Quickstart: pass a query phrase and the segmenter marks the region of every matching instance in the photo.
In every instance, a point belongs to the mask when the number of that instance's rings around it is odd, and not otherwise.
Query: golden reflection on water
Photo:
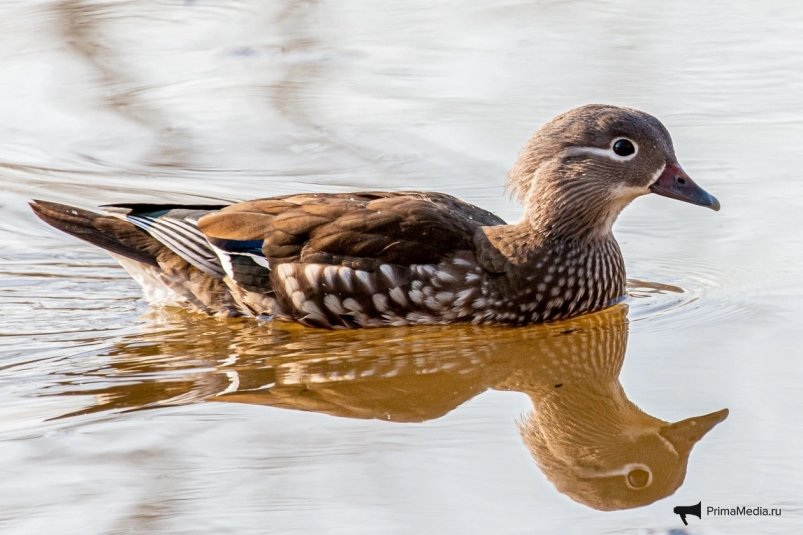
[[[690,450],[712,428],[727,417],[728,409],[670,424],[643,412],[628,399],[618,379],[625,357],[628,332],[627,306],[620,305],[599,313],[564,322],[521,328],[510,328],[464,325],[334,331],[311,329],[288,323],[216,320],[189,314],[151,313],[152,323],[143,331],[120,339],[108,353],[108,366],[62,381],[58,388],[63,395],[94,395],[94,405],[68,416],[99,411],[139,409],[206,401],[233,402],[323,413],[338,417],[378,419],[395,422],[420,422],[438,418],[488,389],[522,392],[530,397],[534,409],[518,424],[522,439],[540,468],[558,490],[579,502],[599,510],[623,509],[645,505],[672,494],[684,481]]]

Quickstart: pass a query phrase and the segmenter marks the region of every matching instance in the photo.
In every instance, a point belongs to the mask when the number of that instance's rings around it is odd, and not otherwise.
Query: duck
[[[444,193],[413,191],[369,191],[346,193],[302,193],[220,204],[119,204],[102,206],[100,212],[38,199],[30,203],[35,214],[51,226],[107,250],[142,287],[146,299],[153,305],[180,308],[216,316],[251,316],[297,322],[307,326],[331,329],[456,323],[521,325],[561,320],[607,308],[626,298],[626,273],[623,255],[611,229],[621,211],[634,199],[651,193],[719,211],[720,201],[697,185],[678,164],[669,130],[655,117],[637,109],[594,103],[569,110],[548,121],[530,137],[507,176],[507,189],[523,205],[523,218],[510,224],[491,212]]]

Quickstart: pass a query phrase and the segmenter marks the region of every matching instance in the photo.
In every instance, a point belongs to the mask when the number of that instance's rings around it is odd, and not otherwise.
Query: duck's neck
[[[631,199],[624,198],[615,200],[595,198],[593,193],[584,193],[580,185],[574,189],[535,191],[532,198],[526,199],[524,219],[522,223],[531,228],[536,233],[553,242],[580,242],[590,246],[613,239],[612,228],[618,216]]]
[[[559,218],[543,217],[539,214],[528,214],[523,220],[515,224],[488,227],[484,228],[486,236],[495,249],[502,253],[510,262],[517,264],[528,264],[533,260],[538,261],[548,257],[561,256],[565,253],[571,254],[571,258],[580,261],[595,255],[621,255],[615,238],[609,226],[605,228],[598,227],[581,229],[575,227],[572,222],[566,222]]]
[[[518,224],[485,228],[485,234],[493,247],[496,265],[504,265],[507,298],[526,309],[532,304],[535,321],[548,321],[570,317],[604,308],[619,300],[625,293],[625,265],[618,245],[611,232],[584,239],[557,237],[545,232],[526,219]]]
[[[607,185],[597,177],[588,178],[585,168],[570,165],[558,159],[536,166],[526,158],[516,164],[508,178],[508,188],[517,197],[524,207],[524,223],[549,241],[597,242],[611,239],[612,226],[623,209],[642,192],[622,186]]]

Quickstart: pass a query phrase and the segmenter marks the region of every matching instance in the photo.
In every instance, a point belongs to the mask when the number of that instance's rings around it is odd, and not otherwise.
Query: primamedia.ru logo
[[[692,505],[674,507],[673,512],[678,515],[685,525],[688,525],[687,516],[695,516],[701,519],[705,516],[712,516],[716,517],[733,516],[737,517],[742,516],[782,516],[782,511],[780,507],[750,506],[718,507],[720,506],[703,506],[701,501],[696,504]]]
[[[705,516],[781,516],[782,511],[780,507],[748,506],[726,507],[718,507],[709,506],[705,507]]]

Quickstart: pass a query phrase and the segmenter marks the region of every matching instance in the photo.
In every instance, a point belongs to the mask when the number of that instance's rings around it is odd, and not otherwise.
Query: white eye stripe
[[[625,137],[618,137],[613,139],[609,148],[603,148],[587,146],[577,146],[569,147],[563,151],[566,156],[591,155],[602,156],[620,162],[632,160],[638,153],[638,145],[633,141]],[[615,153],[613,149],[614,144],[621,140],[627,140],[632,144],[635,150],[632,154],[625,156],[621,156]]]
[[[627,477],[630,472],[634,470],[641,470],[647,473],[648,477],[647,481],[642,488],[649,487],[653,481],[653,475],[650,467],[641,463],[628,463],[620,467],[609,470],[602,470],[580,469],[575,470],[581,477],[590,478],[600,478],[620,476],[625,477],[625,482],[628,487],[632,489],[634,488],[630,483]]]

